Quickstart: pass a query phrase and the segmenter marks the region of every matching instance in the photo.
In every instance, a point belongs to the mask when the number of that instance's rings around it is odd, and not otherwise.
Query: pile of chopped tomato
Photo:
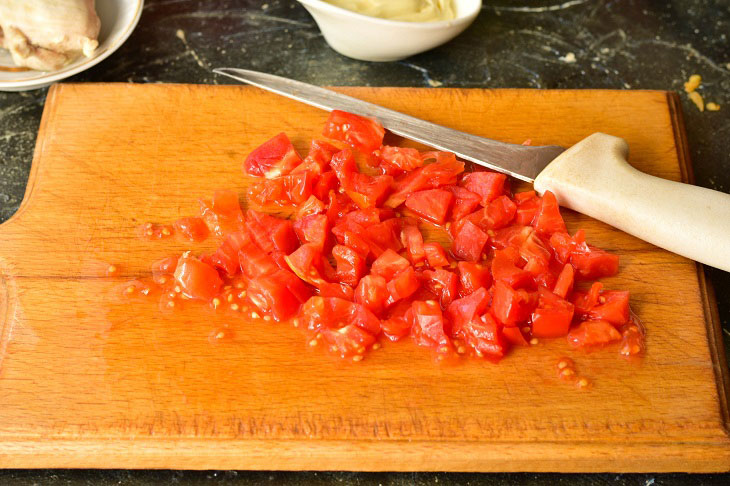
[[[191,252],[154,264],[152,282],[134,281],[125,286],[125,295],[160,294],[162,309],[174,308],[192,300],[266,321],[290,321],[305,332],[310,345],[322,345],[336,355],[357,361],[382,338],[396,341],[409,336],[419,345],[431,348],[440,356],[466,354],[498,361],[514,346],[526,346],[540,338],[566,338],[573,347],[591,347],[622,341],[621,354],[632,355],[642,351],[642,330],[630,311],[628,291],[604,290],[601,283],[585,283],[618,273],[618,257],[586,243],[584,231],[568,234],[555,196],[547,191],[541,198],[533,191],[512,194],[506,175],[486,170],[469,171],[453,154],[383,145],[384,129],[376,120],[334,110],[327,121],[322,135],[340,146],[315,139],[303,160],[283,132],[254,150],[243,163],[245,175],[256,178],[247,191],[248,208],[242,208],[236,191],[217,191],[211,200],[201,201],[201,217],[186,218],[163,228],[166,234],[172,227],[190,241],[200,241],[210,233],[221,242],[214,253],[195,256]],[[442,229],[441,241],[427,241],[420,229],[428,225]],[[291,218],[279,218],[265,211],[273,207],[290,209]],[[148,224],[141,230],[149,238],[157,238],[161,230]]]

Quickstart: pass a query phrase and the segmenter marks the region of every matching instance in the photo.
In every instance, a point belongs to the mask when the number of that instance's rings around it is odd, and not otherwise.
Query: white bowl
[[[456,18],[452,20],[432,22],[409,22],[388,20],[359,14],[333,5],[320,0],[298,0],[310,13],[319,27],[326,41],[335,51],[352,58],[369,61],[395,61],[432,49],[452,39],[466,29],[474,20],[481,9],[482,0],[454,0],[456,11]]]
[[[131,34],[138,22],[143,8],[144,0],[96,0],[96,10],[101,22],[101,27],[99,35],[99,45],[91,57],[81,57],[70,64],[58,70],[49,72],[37,71],[22,68],[18,69],[14,64],[8,51],[0,48],[0,91],[23,91],[41,88],[90,68],[108,57],[122,45]]]

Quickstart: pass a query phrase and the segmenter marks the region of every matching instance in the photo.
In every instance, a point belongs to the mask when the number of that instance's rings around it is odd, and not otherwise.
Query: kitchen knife
[[[638,171],[627,163],[628,145],[624,139],[602,133],[594,133],[566,150],[557,146],[523,146],[491,140],[444,127],[316,86],[264,73],[234,68],[218,68],[214,72],[328,111],[339,110],[376,118],[391,132],[438,149],[452,152],[461,158],[534,184],[537,193],[553,192],[561,205],[590,216],[667,250],[726,271],[730,271],[730,195],[708,189],[658,178]]]

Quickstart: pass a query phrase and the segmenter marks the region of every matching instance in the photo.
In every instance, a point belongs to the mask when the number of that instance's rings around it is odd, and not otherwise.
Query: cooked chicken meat
[[[97,40],[100,28],[100,21],[95,10],[95,0],[0,0],[0,46],[9,50],[16,64],[38,70],[47,71],[59,69],[80,55],[91,56],[98,45]]]

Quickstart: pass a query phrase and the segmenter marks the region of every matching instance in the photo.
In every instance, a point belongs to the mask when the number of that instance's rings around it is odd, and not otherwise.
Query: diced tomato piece
[[[428,263],[432,268],[436,268],[445,266],[449,265],[449,261],[447,257],[446,253],[440,243],[436,242],[430,242],[423,245],[423,247]]]
[[[478,263],[460,261],[457,265],[461,286],[461,291],[462,295],[468,295],[480,288],[488,289],[492,283],[492,278],[490,270],[488,266]]]
[[[314,296],[307,301],[302,308],[301,313],[304,326],[311,331],[318,331],[324,328],[340,329],[352,323],[372,335],[377,335],[380,331],[380,320],[364,306],[341,298]]]
[[[532,223],[538,233],[548,235],[555,233],[565,233],[567,230],[563,219],[560,213],[558,202],[554,194],[550,191],[546,191],[542,198],[539,208]]]
[[[603,284],[599,282],[594,282],[588,292],[576,291],[573,293],[572,300],[576,310],[576,315],[585,316],[594,307],[599,304],[599,298],[603,288]]]
[[[435,270],[425,270],[423,273],[425,287],[438,297],[442,308],[446,309],[457,296],[458,288],[458,278],[454,272],[439,268]]]
[[[396,174],[410,171],[422,166],[424,162],[419,151],[413,148],[397,147],[384,145],[373,154],[377,157],[378,164],[386,174]]]
[[[296,213],[296,218],[302,218],[311,215],[324,213],[326,208],[324,203],[315,196],[311,195],[305,202],[298,206]]]
[[[482,199],[480,195],[472,192],[460,186],[449,186],[445,187],[452,192],[454,196],[454,201],[451,213],[451,218],[453,221],[457,221],[471,213],[479,206]]]
[[[175,279],[181,288],[183,295],[189,298],[209,301],[213,299],[223,285],[223,282],[215,268],[203,262],[188,253],[182,255],[178,261],[174,274]]]
[[[287,135],[282,132],[260,146],[250,153],[244,162],[244,172],[253,176],[262,176],[268,178],[273,178],[288,174],[298,165],[303,161],[297,153]]]
[[[380,211],[378,208],[371,207],[364,209],[354,210],[344,215],[338,224],[339,225],[347,225],[354,223],[363,227],[367,227],[381,222]]]
[[[167,257],[157,261],[152,264],[151,269],[153,276],[157,276],[169,274],[173,274],[176,268],[179,257],[174,256],[172,257]]]
[[[227,275],[232,276],[238,272],[239,266],[239,253],[243,251],[244,254],[262,252],[252,241],[246,230],[242,230],[227,234],[220,246],[210,257],[211,262],[218,268],[224,270]]]
[[[618,274],[619,263],[619,259],[618,255],[611,254],[595,247],[589,247],[588,251],[579,253],[575,252],[571,255],[570,260],[571,263],[580,277],[591,280],[612,276]]]
[[[386,284],[389,295],[386,305],[390,306],[394,303],[407,298],[414,294],[420,288],[420,282],[413,268],[409,266],[408,268],[402,271]]]
[[[612,324],[604,320],[588,320],[582,322],[576,327],[570,330],[567,336],[568,341],[570,345],[577,348],[582,347],[593,347],[605,345],[613,342],[621,340],[621,335]]]
[[[322,173],[317,179],[312,189],[313,195],[322,201],[331,201],[329,197],[330,191],[334,190],[337,187],[338,181],[337,177],[334,171],[330,170]]]
[[[336,278],[341,282],[343,282],[355,288],[367,269],[365,259],[354,250],[344,245],[335,245],[332,249],[332,254],[336,263]]]
[[[565,299],[570,292],[572,291],[574,283],[574,270],[573,266],[569,264],[565,264],[561,272],[558,277],[554,287],[553,292],[557,295]]]
[[[281,206],[296,206],[305,202],[312,194],[314,184],[316,175],[309,171],[305,171],[265,180],[251,184],[247,190],[248,201],[258,206],[274,205]]]
[[[502,249],[509,247],[517,249],[522,259],[525,261],[535,258],[540,260],[546,264],[550,261],[552,254],[549,248],[532,227],[526,226],[512,226],[498,230],[492,240],[494,247]]]
[[[246,226],[248,227],[250,235],[261,248],[270,253],[276,250],[288,254],[294,251],[297,247],[299,243],[296,234],[290,221],[282,219],[250,209],[247,212]]]
[[[387,319],[381,321],[381,327],[384,335],[391,341],[397,341],[409,334],[412,326],[413,316],[411,309],[411,301],[400,301],[391,308]]]
[[[530,225],[538,211],[540,204],[540,200],[534,191],[528,191],[526,192],[518,193],[514,195],[514,200],[517,204],[517,207],[515,217],[515,223],[519,225]]]
[[[507,341],[511,344],[517,346],[529,346],[529,343],[523,334],[521,329],[517,326],[513,327],[502,327],[502,334]]]
[[[325,214],[313,214],[297,220],[293,223],[293,228],[297,236],[302,244],[311,243],[321,251],[324,250],[329,234],[329,221]]]
[[[465,221],[458,232],[455,236],[452,248],[454,255],[463,260],[475,262],[481,258],[483,250],[489,239],[489,236],[475,225],[469,221]]]
[[[355,290],[354,298],[357,303],[366,307],[377,315],[381,315],[385,309],[387,300],[389,296],[387,288],[387,282],[385,278],[379,275],[375,275],[371,274],[361,278]]]
[[[357,173],[352,175],[352,185],[349,189],[344,185],[346,193],[359,207],[364,208],[381,205],[388,193],[390,192],[393,180],[392,176],[388,175],[373,176],[372,177],[361,173]]]
[[[237,192],[233,190],[219,190],[214,193],[212,201],[200,200],[201,216],[210,230],[216,235],[221,237],[230,232],[241,230],[244,221],[243,214],[241,210]]]
[[[529,272],[518,267],[516,263],[519,256],[514,248],[509,247],[502,250],[496,250],[494,258],[491,265],[491,269],[492,275],[495,281],[501,281],[513,288],[518,288],[531,287],[534,283],[533,275]]]
[[[436,224],[443,224],[453,201],[454,196],[450,191],[443,189],[432,189],[415,192],[408,195],[405,202],[406,207],[424,219]]]
[[[372,264],[371,269],[371,273],[383,276],[386,280],[390,280],[397,274],[410,267],[409,261],[391,249],[386,249]]]
[[[537,308],[533,311],[532,318],[532,336],[540,338],[553,338],[567,335],[573,318],[574,310],[574,305],[551,292],[543,287],[538,288],[539,296],[539,302]]]
[[[484,314],[480,318],[476,318],[464,323],[461,327],[458,336],[464,340],[474,351],[478,357],[486,357],[497,360],[503,358],[509,348],[509,344],[502,334],[501,326],[488,314]]]
[[[361,237],[356,233],[349,231],[345,231],[341,239],[341,243],[357,252],[362,258],[367,259],[371,252],[370,247],[367,241]]]
[[[389,196],[384,205],[388,207],[395,208],[404,202],[409,194],[420,190],[439,187],[454,184],[458,175],[464,171],[464,164],[456,159],[454,155],[441,152],[437,154],[447,154],[437,156],[437,162],[426,165],[412,171],[395,181],[393,193]]]
[[[293,316],[298,310],[301,304],[301,300],[291,289],[295,284],[291,277],[291,273],[285,270],[279,270],[274,273],[269,275],[264,275],[248,280],[246,299],[260,311],[263,315],[269,315],[277,321],[285,320]],[[304,285],[295,276],[294,278],[300,285]]]
[[[291,173],[295,173],[305,171],[310,171],[314,174],[321,175],[325,170],[325,169],[331,160],[333,155],[340,150],[340,149],[326,142],[318,140],[312,140],[309,152],[302,163],[293,169]]]
[[[329,205],[326,212],[328,218],[333,226],[334,225],[338,224],[340,219],[357,208],[356,204],[345,194],[341,194],[334,191],[330,191],[330,196],[328,197]]]
[[[401,243],[407,250],[412,264],[416,264],[421,262],[426,259],[426,254],[424,248],[423,236],[417,226],[408,224],[401,229]]]
[[[396,217],[371,226],[365,229],[365,237],[373,253],[377,258],[383,252],[388,249],[399,251],[403,248],[398,236],[400,232],[400,222]]]
[[[507,178],[505,174],[489,171],[477,171],[466,174],[463,178],[464,187],[468,190],[481,196],[482,200],[482,205],[487,206],[491,201],[504,194],[504,186]]]
[[[629,300],[629,291],[603,291],[598,298],[598,304],[592,307],[588,313],[589,319],[603,320],[607,321],[617,327],[627,323],[630,317]]]
[[[187,217],[176,220],[173,225],[177,233],[183,235],[188,241],[195,242],[200,242],[205,240],[209,233],[209,229],[204,220],[198,217]]]
[[[319,288],[327,282],[321,275],[323,267],[321,250],[314,244],[308,243],[302,245],[296,250],[289,255],[285,257],[288,267],[301,279],[305,282]]]
[[[357,115],[338,110],[333,110],[327,120],[323,131],[323,135],[328,138],[345,142],[365,154],[368,154],[379,148],[382,144],[385,132],[384,128],[378,121],[373,118]]]
[[[539,259],[535,257],[531,257],[524,266],[523,270],[529,273],[533,278],[534,283],[539,286],[542,286],[546,288],[553,288],[556,282],[556,278],[551,269],[550,262]]]
[[[451,322],[452,327],[450,328],[451,335],[455,337],[460,331],[461,327],[468,322],[474,319],[485,312],[490,303],[490,297],[486,288],[480,287],[469,295],[453,301],[449,306],[447,310],[447,314]]]
[[[273,258],[255,245],[247,246],[239,252],[238,257],[240,264],[241,271],[243,275],[249,278],[255,278],[262,275],[269,275],[278,271],[280,267]]]
[[[516,204],[507,196],[499,196],[491,201],[486,208],[488,228],[494,230],[502,228],[510,224],[514,218],[516,211]]]
[[[532,294],[523,289],[515,290],[504,282],[497,280],[494,285],[494,291],[492,308],[492,312],[497,319],[505,326],[515,326],[528,320],[537,303],[536,294]]]
[[[414,339],[419,346],[435,347],[440,352],[448,352],[452,347],[450,338],[446,334],[446,326],[444,317],[440,307],[435,301],[414,301],[412,304],[413,323],[411,333]]]
[[[371,347],[377,339],[371,334],[354,324],[349,324],[338,329],[333,329],[326,327],[321,329],[320,333],[330,352],[339,355],[341,358],[362,357],[367,349]]]

